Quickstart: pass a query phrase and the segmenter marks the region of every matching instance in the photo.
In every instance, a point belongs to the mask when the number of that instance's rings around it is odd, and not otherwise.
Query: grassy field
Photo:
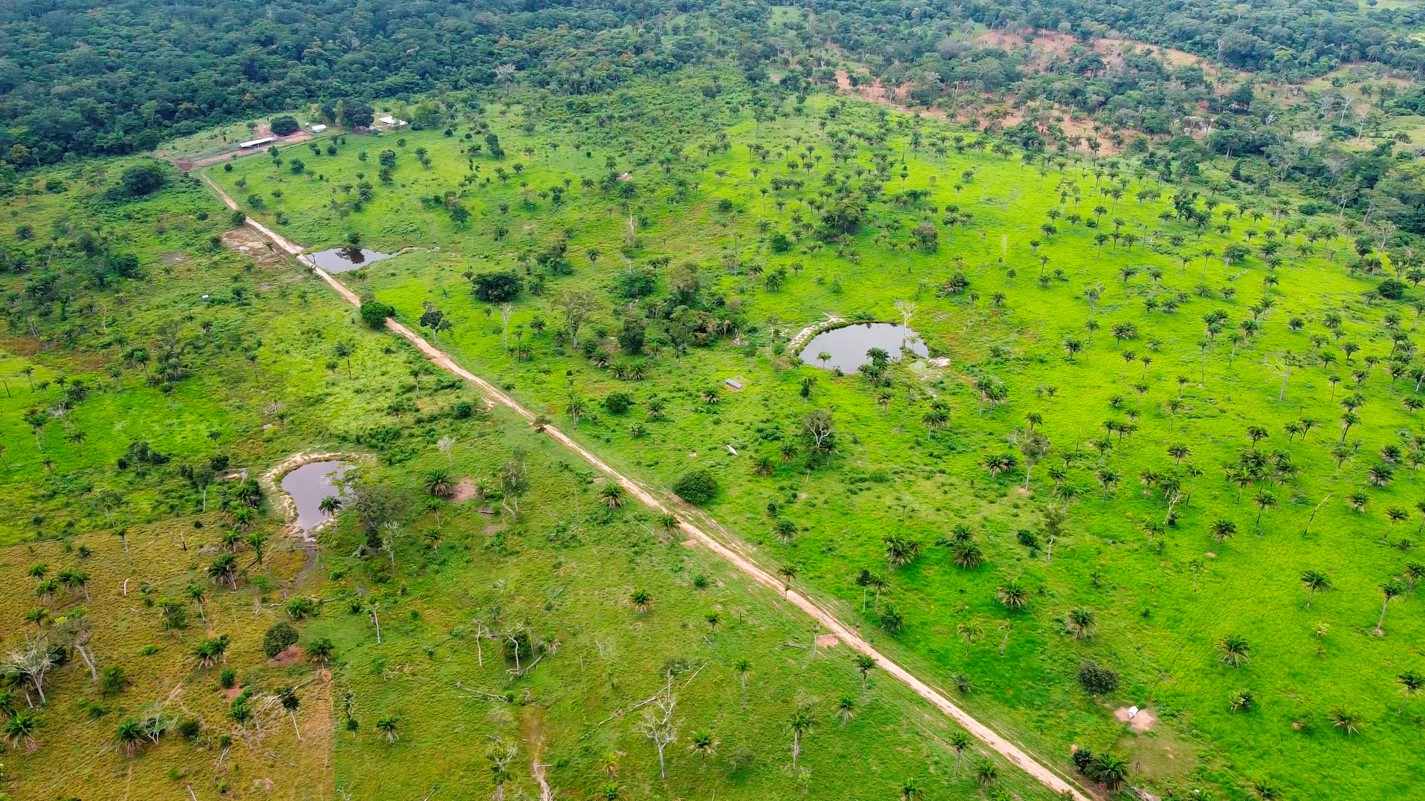
[[[569,427],[618,466],[666,487],[693,469],[710,470],[722,488],[707,507],[773,566],[793,566],[798,581],[871,629],[897,618],[877,639],[924,676],[961,691],[966,705],[1068,770],[1071,743],[1128,755],[1134,781],[1161,791],[1399,796],[1425,781],[1407,746],[1422,717],[1397,677],[1421,670],[1414,560],[1419,521],[1415,307],[1376,294],[1381,279],[1353,266],[1372,241],[1334,217],[1302,218],[1290,197],[1240,196],[1211,168],[1204,180],[1219,187],[1186,202],[1205,224],[1188,223],[1168,188],[1128,162],[1031,161],[971,134],[826,96],[749,113],[744,94],[697,74],[669,89],[629,89],[573,111],[531,95],[438,130],[345,140],[332,155],[300,149],[212,175],[286,234],[315,248],[348,240],[403,255],[344,277],[413,322],[433,306],[452,324],[432,337],[473,369]],[[873,378],[830,375],[783,351],[789,335],[830,315],[899,321],[905,316],[948,367],[902,363]],[[828,207],[871,183],[877,187],[855,231],[838,243],[817,236]],[[475,299],[467,275],[511,269],[526,287],[509,306]],[[831,413],[836,451],[816,458],[802,431],[813,410]],[[1137,704],[1161,718],[1153,730],[1136,734],[1113,718],[1114,708]],[[1078,677],[1088,661],[1116,672],[1116,688],[1090,695]],[[631,318],[647,330],[643,355],[619,342]],[[865,569],[888,582],[869,604],[856,578]],[[911,558],[888,563],[888,535],[913,543]],[[505,158],[480,150],[487,127],[498,136]],[[924,222],[936,233],[932,250],[912,234]],[[386,182],[378,177],[383,150],[395,158]]]
[[[12,269],[0,276],[7,294],[1,487],[9,507],[0,548],[0,649],[8,667],[29,650],[50,665],[39,685],[7,669],[0,704],[0,798],[290,799],[490,797],[537,797],[539,772],[559,798],[896,798],[1048,798],[1012,766],[986,757],[946,719],[873,670],[865,677],[845,648],[815,642],[819,633],[775,597],[679,541],[640,510],[612,505],[596,480],[516,419],[482,413],[471,390],[435,372],[403,344],[370,330],[291,260],[233,252],[229,218],[215,198],[182,177],[143,199],[115,199],[108,191],[132,162],[96,162],[37,176],[33,189],[0,206]],[[362,480],[387,498],[386,550],[360,555],[362,512],[347,512],[310,554],[286,533],[275,497],[246,510],[242,480],[307,450],[363,454]],[[667,719],[666,779],[644,728],[644,701],[666,686],[677,701]],[[433,498],[425,485],[436,470],[486,491],[464,502]],[[97,280],[88,269],[118,254],[135,255],[141,275]],[[298,644],[269,659],[267,633],[284,624],[297,630]],[[516,504],[499,479],[513,461],[527,476]],[[534,651],[516,670],[506,644],[513,636]],[[792,767],[793,719],[805,720],[801,755]],[[232,581],[213,569],[231,559]]]

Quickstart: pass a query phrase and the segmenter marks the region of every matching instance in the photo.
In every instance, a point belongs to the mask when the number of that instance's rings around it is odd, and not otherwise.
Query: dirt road
[[[781,580],[727,543],[691,521],[695,512],[674,499],[665,500],[635,480],[618,471],[556,427],[545,424],[542,431],[623,488],[630,495],[657,513],[674,515],[682,532],[759,584],[765,586],[826,628],[848,647],[873,659],[879,668],[945,714],[975,738],[1053,792],[1078,801],[1093,801],[1078,786],[953,703],[948,697],[877,650],[853,629],[796,589],[786,590]],[[434,364],[475,386],[489,402],[508,408],[530,423],[537,416],[497,387],[460,366],[452,357],[394,319],[387,319],[386,328],[411,343]],[[246,223],[307,266],[350,304],[359,305],[360,298],[332,275],[318,268],[303,255],[303,248],[249,217]],[[203,179],[231,210],[240,210],[234,200],[204,174]]]

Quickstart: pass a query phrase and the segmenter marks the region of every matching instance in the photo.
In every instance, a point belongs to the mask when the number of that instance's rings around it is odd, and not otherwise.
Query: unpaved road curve
[[[661,514],[674,514],[683,533],[761,585],[772,590],[834,634],[846,646],[873,659],[880,669],[906,686],[966,730],[971,735],[1050,790],[1074,801],[1094,801],[1079,787],[953,703],[946,695],[917,677],[879,651],[847,625],[799,591],[786,589],[778,578],[735,549],[690,521],[690,514],[676,502],[666,502],[638,482],[618,471],[553,425],[543,425],[543,432],[594,467],[647,507]],[[433,363],[476,387],[490,403],[506,407],[530,423],[536,420],[536,415],[497,387],[462,367],[450,356],[395,319],[387,319],[386,328],[411,343]],[[360,298],[345,285],[303,256],[303,248],[249,217],[245,223],[302,262],[350,304],[359,305]],[[206,175],[201,178],[231,210],[241,210],[234,200]]]

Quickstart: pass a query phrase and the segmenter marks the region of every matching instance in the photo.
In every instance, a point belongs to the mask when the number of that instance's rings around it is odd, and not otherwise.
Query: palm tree
[[[953,558],[956,565],[963,569],[973,569],[984,563],[983,552],[977,544],[969,539],[955,544]]]
[[[1256,530],[1260,530],[1260,522],[1262,515],[1266,508],[1276,505],[1277,500],[1271,493],[1264,491],[1259,491],[1255,497],[1254,501],[1258,508],[1258,512],[1255,521]]]
[[[705,760],[716,754],[718,742],[708,731],[701,731],[694,734],[690,740],[689,750]]]
[[[434,498],[447,499],[453,495],[455,487],[448,471],[440,468],[436,468],[427,472],[424,478],[424,486],[429,495]]]
[[[802,705],[794,713],[789,724],[792,731],[792,766],[795,771],[801,751],[803,739],[815,725],[815,720],[807,706]]]
[[[509,765],[517,755],[514,744],[502,739],[497,739],[490,744],[486,755],[489,762],[492,782],[495,788],[491,801],[504,801],[504,786],[511,778]]]
[[[143,725],[135,719],[129,718],[122,721],[118,726],[116,732],[116,738],[125,754],[131,757],[141,748],[145,738]]]
[[[842,697],[838,703],[838,717],[842,725],[845,725],[854,714],[855,704],[855,699],[848,695]]]
[[[1425,677],[1413,670],[1408,670],[1398,675],[1398,680],[1407,696],[1413,696],[1425,687]]]
[[[325,496],[319,503],[318,507],[319,511],[328,517],[333,517],[341,510],[343,503],[341,499],[337,496]]]
[[[1028,604],[1028,596],[1026,590],[1016,581],[1012,580],[999,586],[996,591],[996,600],[1008,610],[1015,611],[1023,609]]]
[[[1092,636],[1096,623],[1094,613],[1090,610],[1080,606],[1070,610],[1066,618],[1064,624],[1066,630],[1074,639],[1081,640],[1087,639]]]
[[[782,578],[784,585],[784,594],[789,592],[793,581],[799,572],[794,565],[787,564],[780,567],[777,572],[780,578]]]
[[[1343,708],[1338,707],[1331,712],[1331,717],[1333,726],[1346,735],[1350,736],[1359,733],[1360,727],[1360,722],[1358,717],[1353,713]]]
[[[207,572],[210,578],[219,583],[227,583],[232,589],[236,589],[236,578],[238,569],[236,557],[231,553],[221,553],[209,566]]]
[[[992,784],[997,780],[998,774],[997,769],[994,764],[987,759],[981,759],[977,765],[975,771],[976,781],[981,787],[986,787]]]
[[[28,748],[34,745],[34,732],[38,725],[38,715],[32,710],[21,710],[15,712],[7,721],[4,728],[5,736],[12,746],[18,749],[23,748]]]
[[[601,489],[600,496],[605,506],[611,509],[616,509],[621,507],[625,501],[623,489],[616,484],[607,484]]]
[[[868,673],[877,666],[874,659],[866,654],[857,654],[855,658],[855,665],[860,676],[863,689],[866,689],[868,685]]]
[[[265,546],[268,536],[265,532],[258,531],[254,531],[247,537],[246,542],[253,551],[256,564],[262,564],[265,552]]]
[[[919,542],[899,535],[891,534],[884,537],[884,543],[887,561],[893,567],[903,567],[914,561],[919,554],[921,546]]]
[[[956,730],[950,737],[950,744],[955,754],[955,758],[956,764],[955,766],[957,777],[963,762],[964,755],[971,743],[969,736],[965,732]]]
[[[1097,755],[1092,770],[1094,778],[1098,781],[1111,793],[1117,792],[1127,778],[1128,768],[1126,763],[1118,756],[1106,753]]]
[[[1383,637],[1385,633],[1383,626],[1389,602],[1405,591],[1403,584],[1397,579],[1393,578],[1380,586],[1383,596],[1383,601],[1378,620],[1373,632],[1378,637]]]
[[[386,738],[388,743],[394,743],[399,737],[398,731],[399,717],[388,715],[378,720],[376,727]]]
[[[630,601],[638,612],[645,613],[651,608],[652,600],[651,594],[641,588],[633,592],[630,596]]]
[[[1220,642],[1221,660],[1226,664],[1233,667],[1241,667],[1250,657],[1250,646],[1245,638],[1237,634],[1229,634]]]
[[[190,582],[185,589],[185,593],[189,599],[193,601],[197,607],[200,618],[206,623],[206,592],[202,586],[196,583]]]
[[[1313,597],[1316,593],[1332,589],[1332,581],[1327,575],[1320,571],[1312,569],[1308,569],[1302,573],[1300,579],[1303,586],[1308,591],[1307,607],[1309,608]]]
[[[1214,539],[1220,543],[1225,541],[1235,535],[1237,528],[1236,524],[1230,520],[1220,519],[1214,522],[1211,527],[1211,532]]]

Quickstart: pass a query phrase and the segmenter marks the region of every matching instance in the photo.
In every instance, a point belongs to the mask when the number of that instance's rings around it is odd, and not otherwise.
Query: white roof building
[[[406,121],[396,118],[391,115],[385,115],[376,119],[376,121],[380,124],[384,126],[393,128],[400,127],[407,125]]]
[[[314,133],[320,133],[326,130],[328,126],[324,124],[317,123],[309,126],[309,130]]]
[[[246,141],[239,143],[239,148],[246,149],[257,147],[276,141],[276,137],[269,136]]]

